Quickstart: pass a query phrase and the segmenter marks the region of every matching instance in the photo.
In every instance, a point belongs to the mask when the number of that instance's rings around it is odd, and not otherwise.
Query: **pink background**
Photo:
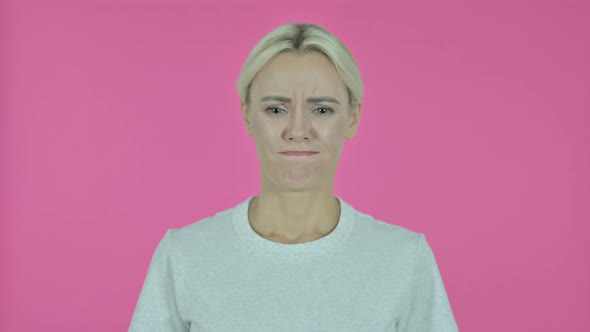
[[[348,45],[358,62],[366,88],[359,131],[354,141],[346,141],[334,191],[359,210],[382,220],[426,234],[436,256],[459,328],[463,331],[590,331],[589,181],[590,7],[587,1],[444,2],[300,1],[278,4],[274,1],[110,1],[4,1],[0,8],[0,186],[0,331],[126,331],[154,249],[167,228],[181,227],[231,207],[259,191],[258,162],[253,141],[243,127],[235,84],[241,65],[256,42],[276,26],[291,20],[315,22],[332,31]]]

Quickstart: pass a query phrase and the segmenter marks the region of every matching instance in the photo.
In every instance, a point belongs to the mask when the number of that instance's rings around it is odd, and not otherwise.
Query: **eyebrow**
[[[318,97],[311,97],[307,98],[307,102],[310,103],[314,103],[327,102],[339,104],[341,103],[336,99],[328,96],[320,96]],[[265,96],[259,101],[265,101],[272,100],[281,102],[286,103],[291,103],[292,99],[287,97],[279,96]]]

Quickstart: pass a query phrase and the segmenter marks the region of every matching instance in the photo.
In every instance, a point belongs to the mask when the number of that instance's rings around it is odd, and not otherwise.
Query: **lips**
[[[285,151],[283,152],[279,152],[283,155],[292,156],[308,156],[316,154],[320,152],[312,151]]]

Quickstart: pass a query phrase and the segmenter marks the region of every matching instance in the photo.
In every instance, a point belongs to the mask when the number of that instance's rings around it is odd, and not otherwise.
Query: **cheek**
[[[332,145],[338,145],[342,144],[343,139],[345,135],[346,129],[345,130],[343,123],[339,123],[329,127],[323,128],[322,132],[323,134],[323,140],[325,144]]]
[[[280,130],[277,126],[273,126],[263,121],[256,123],[253,127],[254,132],[254,136],[256,140],[257,145],[262,147],[269,148],[274,151],[275,145],[277,145],[277,141],[279,144],[280,134]]]
[[[276,140],[277,130],[278,132],[277,126],[272,126],[271,124],[267,123],[261,123],[259,126],[260,137],[266,140],[276,141],[274,140]]]
[[[251,127],[254,133],[257,137],[264,137],[265,135],[269,130],[268,124],[265,122],[256,117],[257,118],[252,119],[251,122]]]

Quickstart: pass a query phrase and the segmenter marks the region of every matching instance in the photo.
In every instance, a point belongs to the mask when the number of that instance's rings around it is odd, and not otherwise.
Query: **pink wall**
[[[347,142],[336,178],[335,193],[372,216],[426,234],[434,250],[461,331],[590,331],[590,235],[589,60],[590,7],[587,1],[501,2],[423,2],[378,4],[374,1],[298,1],[278,6],[275,1],[220,1],[192,4],[188,1],[4,1],[0,8],[0,204],[0,331],[126,331],[153,251],[166,228],[181,227],[234,205],[260,189],[255,145],[242,125],[235,83],[241,65],[254,43],[276,26],[294,19],[319,23],[341,37],[357,58],[365,84],[363,114],[357,138]]]

